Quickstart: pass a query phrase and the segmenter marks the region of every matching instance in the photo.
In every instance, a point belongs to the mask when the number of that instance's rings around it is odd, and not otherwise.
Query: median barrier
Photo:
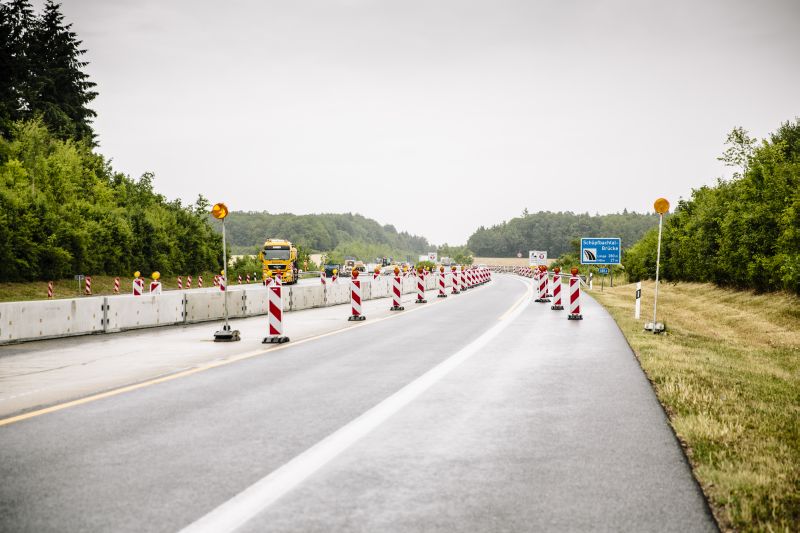
[[[0,303],[0,343],[88,334],[103,331],[103,308],[105,297],[88,297],[79,299],[49,300],[22,302],[10,302]]]
[[[104,332],[109,332],[148,327],[179,324],[184,322],[184,296],[182,292],[175,291],[159,294],[146,294],[141,296],[125,295],[104,298],[105,314]]]

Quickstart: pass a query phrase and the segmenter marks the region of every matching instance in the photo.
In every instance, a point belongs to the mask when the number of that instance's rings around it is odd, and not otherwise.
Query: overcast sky
[[[523,209],[601,213],[651,210],[653,200],[662,195],[674,202],[727,172],[717,160],[727,131],[740,124],[760,139],[800,112],[800,0],[546,1],[326,0],[264,1],[64,0],[63,11],[83,41],[90,75],[100,93],[94,104],[101,153],[113,159],[114,168],[134,177],[153,170],[157,191],[192,203],[199,192],[236,210],[303,213],[357,212],[440,243],[462,244],[479,225],[491,225],[520,214]]]

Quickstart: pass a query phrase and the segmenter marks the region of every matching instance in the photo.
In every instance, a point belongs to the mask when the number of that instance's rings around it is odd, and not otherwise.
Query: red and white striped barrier
[[[48,283],[47,295],[48,299],[54,298],[53,297],[53,283],[54,282],[50,281]]]
[[[203,279],[202,275],[198,275],[198,288],[202,288],[203,286]]]
[[[451,270],[452,285],[452,289],[451,294],[460,294],[459,287],[459,278],[458,273],[456,267],[452,267]]]
[[[135,296],[141,296],[144,291],[144,283],[143,279],[142,279],[137,276],[132,283],[132,294]]]
[[[580,279],[577,275],[577,269],[573,269],[569,282],[570,310],[568,317],[569,320],[582,320],[582,317],[580,309]]]
[[[395,274],[392,279],[392,296],[393,304],[390,308],[391,311],[400,311],[405,309],[401,305],[402,291],[401,278],[399,274],[399,269],[395,269]]]
[[[288,337],[284,336],[283,319],[282,285],[279,282],[267,287],[268,299],[268,335],[263,339],[262,343],[284,343],[289,341]]]
[[[183,281],[182,276],[178,276],[177,279],[177,289],[179,290],[183,290]]]
[[[218,286],[221,292],[222,291],[226,291],[226,287],[227,281],[224,276],[220,275],[218,277]]]
[[[156,279],[155,279],[151,281],[150,286],[150,293],[153,294],[161,294],[162,292],[162,286],[160,282]]]
[[[463,291],[467,290],[469,287],[467,286],[466,279],[466,274],[465,269],[462,265],[460,272],[460,290]]]
[[[534,301],[541,303],[546,303],[551,301],[547,296],[548,275],[545,267],[540,267],[538,274],[538,298]]]
[[[246,283],[249,284],[251,283],[251,278],[249,273],[247,273],[246,276]]]
[[[242,276],[240,273],[238,276],[238,284],[242,284]]]
[[[120,292],[120,279],[119,277],[115,277],[114,282],[113,293],[115,294],[119,294]]]
[[[348,321],[362,321],[366,319],[362,312],[361,280],[358,279],[359,272],[354,269],[352,273],[352,277],[350,285],[351,299],[351,314],[348,318]]]
[[[552,284],[553,305],[551,306],[551,310],[563,310],[564,308],[562,301],[562,291],[560,269],[559,267],[555,267],[553,271]]]
[[[219,286],[219,275],[214,275],[214,285],[215,287]]]
[[[377,280],[380,275],[380,267],[375,267],[373,274],[373,281]]]
[[[427,300],[425,298],[425,288],[424,271],[420,268],[417,272],[417,298],[414,302],[418,304],[423,303],[427,303]]]
[[[334,284],[336,283],[338,277],[337,273],[333,273],[331,279],[331,283]]]
[[[187,275],[187,279],[186,286],[187,290],[191,289],[192,283],[192,277],[191,275]]]
[[[322,286],[325,287],[327,278],[326,277],[326,273],[323,271],[321,271],[320,274],[320,281]]]
[[[85,287],[84,294],[86,295],[90,295],[92,294],[92,290],[91,285],[92,285],[91,276],[86,276],[85,279]]]
[[[447,298],[446,289],[446,276],[444,267],[440,267],[440,271],[438,277],[438,284],[439,292],[437,296],[439,298]]]

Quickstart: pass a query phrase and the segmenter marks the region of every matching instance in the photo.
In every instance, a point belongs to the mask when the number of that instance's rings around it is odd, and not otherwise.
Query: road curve
[[[714,523],[652,390],[613,320],[592,300],[584,301],[584,322],[571,322],[545,304],[530,303],[525,280],[499,275],[493,283],[412,312],[188,375],[0,427],[0,529],[6,531],[175,531],[198,525],[214,512],[233,527],[238,515],[244,531],[507,531],[536,530],[715,531]],[[293,484],[278,487],[270,504],[237,508],[237,497],[269,484],[277,472],[287,472]],[[170,349],[192,351],[202,345],[188,342]]]

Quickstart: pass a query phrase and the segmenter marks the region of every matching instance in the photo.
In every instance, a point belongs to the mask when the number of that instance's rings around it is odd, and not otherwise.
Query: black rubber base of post
[[[551,310],[563,310],[564,308],[564,306],[562,305],[553,305],[552,307],[551,305]]]
[[[350,315],[352,316],[348,317],[348,321],[362,321],[366,319],[367,318],[363,315]]]
[[[237,330],[223,329],[215,332],[214,337],[214,342],[231,342],[240,341],[240,332]]]
[[[400,311],[404,310],[404,307],[402,306],[393,306],[388,309],[391,311]]]
[[[438,294],[437,297],[440,298],[445,298],[448,296],[445,294]]]
[[[422,303],[427,303],[427,300],[423,299],[418,299],[413,302],[418,304]]]
[[[582,315],[578,314],[571,314],[568,316],[568,320],[581,320],[583,319]]]
[[[460,291],[452,291],[451,294],[460,294]]]
[[[283,336],[272,336],[270,337],[265,337],[262,342],[264,344],[280,344],[285,343],[290,341],[289,337]]]

